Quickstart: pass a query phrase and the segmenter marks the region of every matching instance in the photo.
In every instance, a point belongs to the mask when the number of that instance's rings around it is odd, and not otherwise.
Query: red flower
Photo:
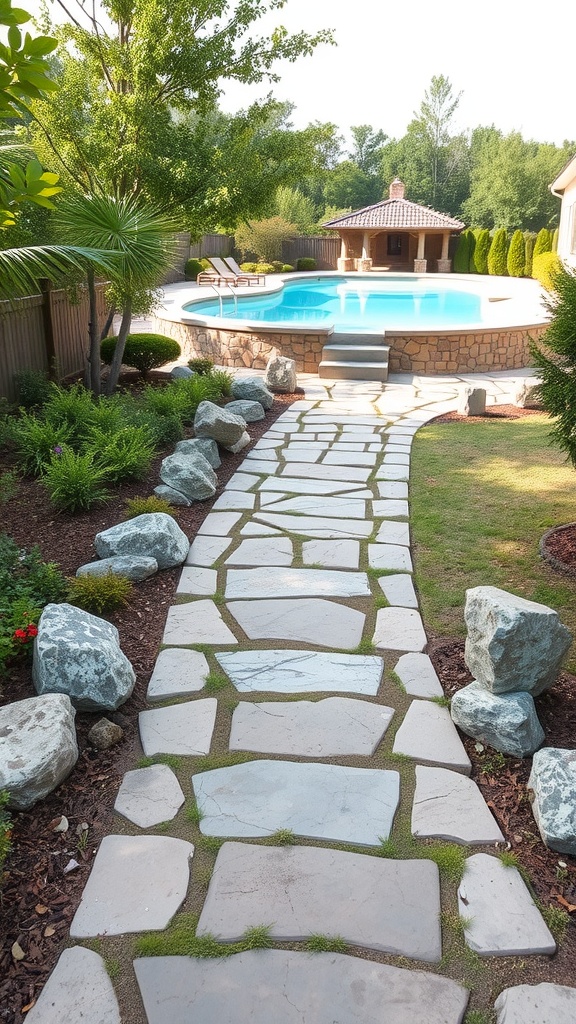
[[[27,632],[22,629],[16,629],[13,635],[13,638],[18,640],[24,642],[28,639]]]
[[[38,628],[37,626],[33,624],[29,624],[27,628],[27,634],[29,638],[32,638],[38,635]]]

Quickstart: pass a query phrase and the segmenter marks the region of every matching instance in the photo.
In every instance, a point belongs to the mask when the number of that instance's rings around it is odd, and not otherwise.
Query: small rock
[[[486,390],[482,388],[478,388],[466,387],[461,396],[458,408],[458,414],[466,416],[481,416],[485,415],[486,407]]]
[[[190,547],[190,542],[173,517],[165,513],[147,513],[118,524],[96,535],[94,543],[98,555],[102,558],[118,555],[142,555],[155,558],[160,569],[169,568],[182,564],[185,560]]]
[[[194,503],[182,493],[164,484],[160,484],[154,488],[154,493],[159,497],[169,502],[171,505],[185,507],[189,507]]]
[[[240,400],[230,401],[226,406],[226,409],[231,412],[242,417],[247,423],[254,422],[261,420],[265,417],[265,412],[263,406],[258,401]]]
[[[206,437],[197,437],[195,438],[182,440],[176,444],[175,451],[187,454],[191,452],[200,452],[209,463],[213,469],[218,469],[221,465],[217,443],[212,438]],[[232,411],[229,404],[226,408]]]
[[[228,448],[239,441],[246,429],[246,422],[243,418],[220,407],[209,401],[204,401],[199,404],[194,421],[194,431],[197,436],[211,438],[223,446]]]
[[[545,735],[537,716],[532,696],[525,692],[493,694],[475,681],[455,693],[451,702],[451,715],[454,722],[463,732],[503,753],[516,757],[522,758],[530,755],[542,745]]]
[[[534,755],[528,786],[534,816],[545,845],[561,853],[576,856],[576,751],[558,748],[543,748]]]
[[[77,869],[80,866],[78,861],[73,858],[71,858],[65,866],[62,873],[66,874],[70,873]]]
[[[90,730],[87,737],[90,744],[95,748],[99,750],[107,750],[121,741],[124,735],[122,728],[118,725],[105,718],[101,718]]]
[[[297,387],[296,365],[295,360],[281,355],[271,356],[267,364],[265,375],[265,383],[271,392],[280,393],[293,393]]]
[[[119,576],[123,576],[135,582],[139,582],[150,577],[158,572],[158,564],[155,558],[141,556],[117,556],[85,564],[79,567],[76,573],[77,577],[85,575],[104,576],[110,573]]]
[[[52,827],[52,831],[59,833],[64,833],[68,831],[69,827],[69,822],[66,816],[62,815],[57,821],[57,823]],[[53,825],[50,823],[50,827]]]
[[[170,375],[174,379],[187,379],[196,375],[189,367],[185,366],[177,365],[171,370]]]
[[[231,388],[233,398],[259,402],[265,410],[270,409],[274,400],[274,396],[260,377],[246,377],[233,380]]]
[[[16,961],[20,961],[25,958],[25,954],[20,945],[16,940],[11,947],[11,952],[12,956]]]
[[[237,454],[242,450],[249,444],[251,440],[250,436],[246,430],[235,444],[228,447],[228,450],[233,454]]]

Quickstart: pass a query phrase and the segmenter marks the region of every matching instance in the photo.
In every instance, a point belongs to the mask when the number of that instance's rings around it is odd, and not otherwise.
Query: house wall
[[[563,193],[559,228],[558,255],[568,265],[576,269],[576,174],[573,180],[565,189]]]

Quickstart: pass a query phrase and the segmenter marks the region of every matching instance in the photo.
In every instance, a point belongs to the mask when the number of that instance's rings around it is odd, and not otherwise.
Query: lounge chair
[[[255,280],[258,284],[265,284],[266,278],[266,274],[253,274],[242,271],[234,257],[223,257],[223,262],[236,276],[247,277],[251,280]]]
[[[216,275],[229,284],[245,284],[262,283],[266,280],[263,275],[244,273],[238,266],[238,272],[227,265],[227,261],[219,257],[206,257],[211,265]]]

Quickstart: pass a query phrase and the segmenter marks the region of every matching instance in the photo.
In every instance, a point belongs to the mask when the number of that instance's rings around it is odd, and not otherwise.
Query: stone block
[[[297,387],[296,366],[294,359],[279,355],[275,355],[270,358],[266,367],[265,380],[265,384],[272,393],[293,393]]]
[[[119,576],[123,576],[135,582],[139,582],[148,578],[158,572],[158,564],[155,558],[144,556],[116,556],[85,564],[79,567],[76,573],[77,577],[86,575],[99,576],[104,576],[110,573]]]
[[[260,402],[247,400],[235,400],[227,403],[226,410],[243,418],[246,423],[254,422],[262,420],[265,416],[265,411]]]
[[[259,402],[265,410],[270,409],[274,401],[274,397],[272,393],[265,384],[262,378],[256,376],[254,377],[244,377],[236,378],[232,384],[232,394],[234,399],[240,399]]]
[[[503,990],[494,1004],[497,1016],[496,1024],[573,1024],[576,1019],[576,988],[544,982],[536,985],[519,985]]]
[[[503,753],[515,757],[522,758],[530,755],[541,746],[545,738],[544,732],[537,716],[532,696],[526,692],[509,692],[502,694],[493,694],[477,682],[473,682],[455,693],[451,702],[451,715],[454,722],[463,732]]]
[[[461,395],[458,407],[458,414],[466,416],[484,416],[486,408],[486,389],[480,388],[466,387]],[[451,370],[451,366],[447,364],[447,369]]]
[[[221,462],[216,441],[208,437],[198,437],[177,442],[174,452],[181,452],[185,454],[196,453],[200,453],[209,463],[213,469],[217,469],[221,466]]]

